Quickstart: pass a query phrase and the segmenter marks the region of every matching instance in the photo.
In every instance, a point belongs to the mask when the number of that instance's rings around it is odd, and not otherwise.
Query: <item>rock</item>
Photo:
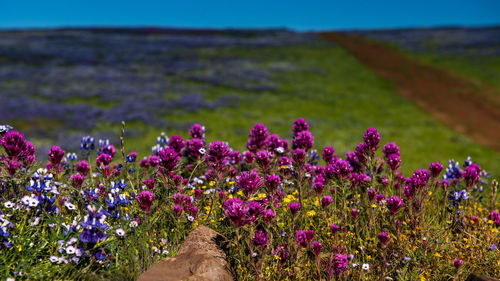
[[[465,281],[500,281],[500,280],[494,278],[481,275],[473,273],[469,275]]]
[[[191,232],[181,246],[176,256],[164,259],[153,265],[145,272],[139,276],[138,281],[182,281],[186,280],[193,281],[233,281],[233,279],[228,262],[226,260],[226,255],[221,244],[224,239],[220,234],[209,228],[204,226],[199,226]]]

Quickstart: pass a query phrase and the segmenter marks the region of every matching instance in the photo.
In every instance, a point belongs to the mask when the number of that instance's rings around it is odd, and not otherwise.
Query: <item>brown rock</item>
[[[465,281],[499,281],[499,280],[494,278],[481,275],[473,273],[469,275]]]
[[[220,234],[209,228],[204,226],[200,226],[191,232],[181,246],[175,257],[168,258],[164,259],[150,267],[147,271],[140,275],[138,281],[182,281],[186,280],[193,281],[233,281],[233,279],[228,262],[226,260],[226,255],[222,248],[221,244],[224,239]]]

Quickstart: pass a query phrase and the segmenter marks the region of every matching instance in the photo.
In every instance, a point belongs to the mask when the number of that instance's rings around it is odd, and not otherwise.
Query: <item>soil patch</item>
[[[419,62],[406,56],[392,47],[353,35],[334,32],[319,33],[324,38],[334,42],[353,54],[360,62],[372,70],[379,76],[390,81],[399,93],[427,111],[437,119],[454,130],[469,137],[479,143],[490,148],[500,151],[500,110],[495,105],[483,98],[476,87],[467,81],[442,69]],[[490,92],[489,95],[500,96],[500,94]]]

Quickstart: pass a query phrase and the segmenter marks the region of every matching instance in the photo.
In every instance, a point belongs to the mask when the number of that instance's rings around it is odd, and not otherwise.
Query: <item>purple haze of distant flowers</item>
[[[380,134],[377,129],[373,128],[369,128],[364,134],[363,140],[367,145],[369,149],[373,152],[374,152],[377,150],[379,142],[380,142],[381,138]]]
[[[294,149],[299,148],[304,149],[302,150],[307,151],[312,148],[312,147],[314,143],[314,138],[308,130],[307,130],[299,132],[292,141],[292,146]]]
[[[237,183],[237,187],[243,190],[243,191],[247,197],[251,197],[263,184],[263,180],[261,176],[254,170],[253,170],[249,172],[242,172],[240,176],[238,178],[236,182]]]
[[[173,171],[177,166],[180,160],[180,156],[178,154],[174,149],[167,147],[159,152],[159,158],[160,172],[165,175]]]
[[[402,199],[397,196],[390,196],[390,197],[386,199],[386,205],[389,210],[393,216],[398,212],[400,208],[404,207],[405,204],[404,203]]]
[[[136,199],[138,202],[140,207],[144,212],[149,213],[154,199],[155,199],[155,195],[152,193],[148,191],[141,191],[138,195]]]

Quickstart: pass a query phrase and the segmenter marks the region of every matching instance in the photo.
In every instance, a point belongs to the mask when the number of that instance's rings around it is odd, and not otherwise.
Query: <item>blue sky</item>
[[[409,1],[399,0],[375,1],[349,0],[341,1],[311,0],[307,1],[291,0],[249,0],[245,1],[201,0],[134,0],[0,0],[0,28],[91,26],[149,26],[211,28],[254,28],[283,27],[299,30],[349,29],[358,28],[381,28],[456,25],[491,25],[500,24],[500,0],[431,0]]]

